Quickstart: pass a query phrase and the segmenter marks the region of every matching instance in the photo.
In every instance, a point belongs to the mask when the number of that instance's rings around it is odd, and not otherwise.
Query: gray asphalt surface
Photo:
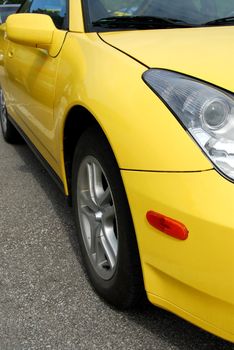
[[[141,305],[138,310],[127,312],[119,312],[106,305],[91,289],[81,263],[71,208],[66,205],[65,199],[44,169],[26,145],[13,146],[5,144],[0,133],[0,282],[0,350],[47,349],[112,349],[205,350],[234,350],[234,345],[213,336],[188,323],[174,315],[150,305]]]

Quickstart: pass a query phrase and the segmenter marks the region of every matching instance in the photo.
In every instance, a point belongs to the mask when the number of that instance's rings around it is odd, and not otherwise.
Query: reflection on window
[[[24,12],[37,13],[49,15],[52,19],[56,27],[60,29],[63,27],[63,24],[66,13],[66,0],[37,0],[31,1],[33,0],[27,0],[22,8],[20,12]]]

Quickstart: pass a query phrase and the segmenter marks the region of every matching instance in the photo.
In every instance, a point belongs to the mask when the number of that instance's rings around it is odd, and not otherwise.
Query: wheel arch
[[[89,128],[95,125],[104,136],[109,144],[110,144],[106,135],[106,134],[100,124],[91,112],[86,108],[80,105],[75,105],[69,111],[65,120],[63,130],[63,160],[65,172],[65,178],[67,183],[68,193],[69,197],[71,197],[71,188],[72,168],[72,164],[75,150],[77,143],[84,132]]]

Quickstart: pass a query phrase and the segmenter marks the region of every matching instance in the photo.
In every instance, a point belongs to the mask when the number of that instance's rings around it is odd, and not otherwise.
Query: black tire
[[[73,200],[73,205],[78,233],[78,238],[83,259],[87,272],[89,278],[93,287],[99,295],[112,305],[120,309],[127,309],[137,305],[140,299],[145,295],[144,291],[142,274],[136,238],[127,199],[122,180],[115,158],[103,133],[97,128],[90,128],[83,134],[78,143],[75,152],[73,164],[72,192]],[[93,241],[88,239],[91,226],[93,229]],[[115,237],[117,242],[117,250],[115,250]],[[92,253],[95,245],[96,253]],[[92,178],[97,181],[91,181]],[[112,258],[115,256],[116,260]]]
[[[21,142],[22,140],[18,132],[11,122],[10,122],[7,111],[4,96],[3,91],[0,87],[0,121],[2,133],[5,140],[7,142],[11,144],[13,144]]]

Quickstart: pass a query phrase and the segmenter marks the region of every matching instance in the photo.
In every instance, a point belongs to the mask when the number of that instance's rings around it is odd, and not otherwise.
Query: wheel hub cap
[[[95,217],[97,221],[97,222],[101,222],[103,215],[104,214],[100,211],[99,211],[95,213]]]

